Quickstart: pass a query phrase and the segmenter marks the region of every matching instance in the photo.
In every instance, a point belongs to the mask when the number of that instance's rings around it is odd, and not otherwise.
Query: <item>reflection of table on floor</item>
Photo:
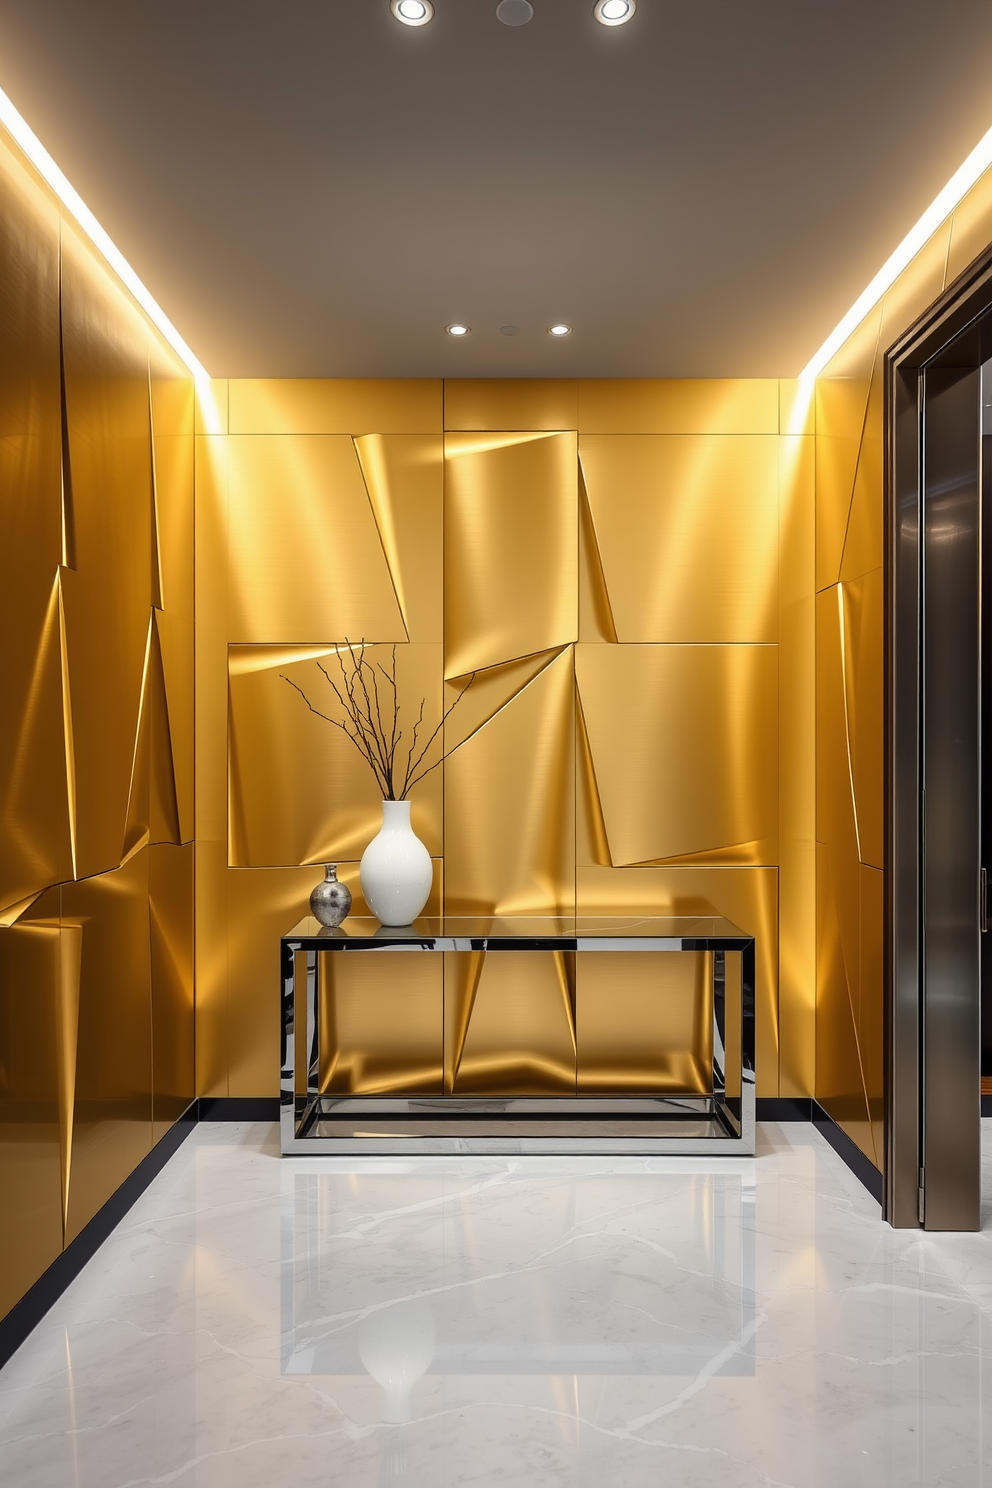
[[[339,930],[322,930],[314,919],[303,919],[281,942],[282,1008],[281,1142],[283,1154],[344,1153],[694,1152],[748,1154],[754,1152],[755,940],[719,916],[606,918],[425,918],[406,928],[385,928],[372,919],[351,919]],[[693,959],[688,987],[694,1033],[691,1053],[652,1074],[650,1057],[635,1051],[651,1047],[651,1028],[665,1023],[667,996],[664,977],[625,1005],[602,974],[602,955],[645,956],[640,968],[662,967],[655,954]],[[533,1049],[521,1049],[536,998],[514,999],[512,956],[543,954],[548,991]],[[335,991],[334,972],[387,955],[398,982],[379,1008],[373,996]],[[409,992],[392,957],[444,952],[444,980],[409,976]],[[559,1047],[549,1055],[545,1030],[550,1015],[560,1020]],[[357,1017],[362,1030],[358,1048],[340,1049]],[[689,1073],[680,1090],[672,1087],[680,1069]]]

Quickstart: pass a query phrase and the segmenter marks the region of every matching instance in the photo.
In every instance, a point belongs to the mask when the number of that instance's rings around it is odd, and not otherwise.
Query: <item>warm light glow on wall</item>
[[[200,384],[208,382],[210,376],[151,294],[2,89],[0,89],[0,121],[48,185],[86,233],[135,299]]]
[[[807,402],[816,378],[856,328],[882,297],[938,228],[992,163],[992,129],[990,129],[932,202],[859,297],[816,352],[800,375],[799,381]]]

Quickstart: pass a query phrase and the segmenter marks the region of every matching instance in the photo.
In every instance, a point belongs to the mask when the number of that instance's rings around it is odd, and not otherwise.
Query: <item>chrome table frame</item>
[[[280,1134],[283,1155],[543,1154],[658,1155],[668,1154],[753,1155],[755,1144],[755,940],[719,916],[512,920],[456,918],[418,920],[412,927],[386,928],[371,920],[350,920],[342,930],[321,930],[314,919],[304,920],[281,939],[282,1031]],[[534,1097],[438,1094],[395,1096],[322,1094],[319,1087],[319,952],[381,954],[416,951],[432,952],[712,952],[713,1065],[711,1094]],[[725,956],[728,951],[741,955],[740,1040],[740,1095],[727,1094]],[[296,1090],[296,1029],[306,1019],[306,1089]],[[385,1118],[391,1132],[369,1132],[369,1122]],[[298,957],[305,957],[305,975],[297,979]],[[603,1133],[610,1123],[624,1126],[614,1134]],[[446,1134],[445,1122],[459,1128]]]

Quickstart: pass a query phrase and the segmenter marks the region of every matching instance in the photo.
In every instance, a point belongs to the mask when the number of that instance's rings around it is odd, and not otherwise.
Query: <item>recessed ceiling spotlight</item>
[[[594,9],[594,17],[602,24],[608,26],[617,26],[626,23],[633,15],[636,9],[636,0],[597,0]]]
[[[432,18],[434,14],[434,7],[430,0],[391,0],[390,9],[395,18],[405,25],[415,27],[427,24]]]
[[[501,0],[496,9],[496,15],[503,24],[510,26],[520,26],[526,24],[533,18],[534,8],[529,0]]]
[[[563,323],[557,323],[549,326],[549,334],[555,337],[564,337],[570,335],[572,328],[570,325]]]
[[[451,323],[446,328],[447,334],[453,337],[463,337],[469,334],[469,327],[461,323]]]

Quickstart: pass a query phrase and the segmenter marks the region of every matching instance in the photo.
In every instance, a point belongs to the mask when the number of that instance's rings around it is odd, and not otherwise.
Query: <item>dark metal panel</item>
[[[889,515],[888,565],[890,627],[887,674],[889,723],[887,745],[891,799],[886,872],[892,898],[888,942],[890,988],[887,1079],[888,1099],[885,1216],[897,1227],[917,1226],[920,1156],[920,971],[918,951],[919,925],[919,641],[920,541],[919,521],[920,377],[915,369],[896,369],[891,391],[894,478]]]
[[[923,1000],[924,1070],[923,1111],[924,1222],[927,1229],[976,1229],[980,1225],[979,834],[979,449],[980,373],[974,368],[929,368],[924,371],[923,524],[923,803]]]

